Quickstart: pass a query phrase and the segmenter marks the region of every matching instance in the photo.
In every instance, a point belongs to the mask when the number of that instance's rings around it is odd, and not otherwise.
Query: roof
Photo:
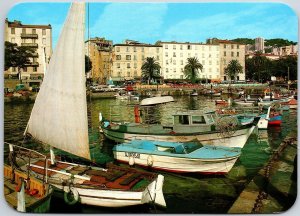
[[[157,45],[145,44],[114,44],[113,47],[118,46],[124,46],[139,47],[163,47],[161,45]]]
[[[23,28],[35,28],[48,29],[52,29],[51,24],[45,25],[33,25],[25,24],[25,25],[21,23],[21,21],[16,20],[12,21],[14,22],[8,21],[8,19],[7,19],[4,21],[8,23],[8,27]]]

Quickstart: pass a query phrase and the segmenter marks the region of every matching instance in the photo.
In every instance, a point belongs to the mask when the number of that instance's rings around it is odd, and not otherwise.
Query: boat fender
[[[152,156],[150,154],[147,159],[147,164],[148,166],[152,166],[154,161]]]
[[[76,204],[79,200],[79,194],[77,190],[75,189],[77,188],[71,187],[68,187],[64,188],[64,199],[65,203],[69,204],[67,205],[72,205]]]
[[[171,132],[168,133],[172,135],[176,134],[176,132],[175,131],[171,131]]]
[[[129,165],[132,166],[134,165],[135,161],[134,162],[134,157],[131,155],[129,158]]]

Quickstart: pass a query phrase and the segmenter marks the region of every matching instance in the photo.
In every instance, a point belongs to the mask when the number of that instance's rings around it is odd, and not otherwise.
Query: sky
[[[220,39],[251,38],[262,37],[266,39],[277,38],[282,38],[298,42],[298,19],[295,11],[285,4],[277,3],[90,3],[86,5],[86,40],[88,37],[104,37],[109,40],[113,40],[113,44],[121,43],[126,39],[136,40],[145,43],[154,43],[159,40],[164,41],[191,42],[205,42],[207,38],[215,37]],[[53,44],[54,48],[56,44],[69,8],[71,3],[22,3],[14,6],[9,12],[7,16],[10,21],[19,20],[24,24],[51,24],[52,28]]]

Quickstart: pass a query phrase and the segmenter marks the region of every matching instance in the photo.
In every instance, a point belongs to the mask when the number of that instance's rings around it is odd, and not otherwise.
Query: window
[[[165,56],[168,57],[168,53],[166,51]]]
[[[224,56],[226,56],[226,51],[224,51]]]
[[[137,74],[137,71],[134,71],[134,75],[136,78]]]
[[[121,60],[121,55],[116,55],[116,60]]]
[[[219,51],[219,47],[217,45],[216,50]]]
[[[137,63],[134,63],[134,68],[137,68]]]
[[[37,58],[33,58],[33,63],[36,63],[37,62]]]
[[[239,57],[239,52],[237,52],[237,57]]]
[[[202,58],[205,58],[205,54],[203,52],[202,54]]]
[[[210,74],[212,71],[212,69],[210,67],[209,70]]]
[[[176,60],[174,59],[173,61],[173,65],[176,65]]]
[[[219,54],[216,54],[216,58],[219,58]]]
[[[43,38],[42,40],[42,44],[46,45],[46,38]]]
[[[181,72],[184,72],[184,68],[181,68]]]
[[[183,45],[180,45],[180,50],[182,50],[183,49]]]
[[[22,31],[23,34],[26,34],[26,28],[23,28]]]
[[[209,65],[212,65],[212,61],[210,59],[209,61]]]
[[[176,49],[176,45],[173,45],[173,49],[175,50]]]
[[[183,60],[181,60],[181,65],[183,65]]]
[[[191,57],[191,53],[188,53],[188,57]]]
[[[130,68],[130,63],[127,63],[127,68]]]
[[[137,60],[137,56],[135,54],[134,56],[134,60]]]
[[[130,71],[128,71],[127,74],[128,77],[130,77]]]
[[[119,52],[120,52],[120,47],[116,47],[116,51]]]
[[[209,46],[209,51],[211,51],[211,46]]]
[[[205,60],[202,60],[202,65],[205,65]]]
[[[126,55],[126,60],[131,60],[131,55]]]
[[[237,80],[240,80],[239,76],[237,76]]]
[[[237,49],[239,49],[239,45],[237,45]]]
[[[11,28],[11,34],[15,34],[15,28]]]
[[[15,43],[15,38],[11,38],[11,43]]]
[[[133,47],[134,52],[136,52],[136,47]]]
[[[206,50],[205,49],[204,45],[203,47],[202,45],[202,51]]]
[[[144,47],[142,47],[142,52],[144,52]]]
[[[176,57],[176,53],[174,51],[173,53],[173,57]]]
[[[226,48],[226,44],[224,44],[224,48]]]
[[[156,59],[159,60],[159,56],[158,54]]]
[[[191,49],[191,45],[187,45],[187,49],[190,50]]]
[[[176,68],[174,68],[173,71],[173,73],[176,73]]]
[[[32,29],[32,34],[36,34],[36,29]]]
[[[42,31],[42,35],[46,35],[46,29],[43,29]]]
[[[16,67],[12,67],[12,72],[16,72]]]
[[[234,49],[234,45],[232,43],[231,48],[232,49]]]
[[[219,65],[219,61],[217,59],[216,64]]]
[[[117,68],[120,68],[120,63],[117,63]]]
[[[143,54],[142,56],[142,60],[146,59],[145,58]]]
[[[211,58],[211,54],[209,54],[209,58]]]
[[[126,47],[126,52],[129,52],[129,47]]]
[[[168,45],[166,43],[165,48],[166,49],[168,49]]]
[[[121,77],[121,72],[119,71],[118,73],[118,77]]]
[[[25,72],[27,72],[27,67],[24,67],[23,70]]]
[[[224,81],[228,80],[227,79],[226,75],[225,77],[224,75]]]
[[[180,124],[189,125],[189,116],[187,115],[183,115],[181,116],[174,116],[174,124]]]
[[[33,72],[37,72],[37,67],[33,67]]]
[[[180,53],[180,57],[183,57],[183,53]]]
[[[157,47],[156,50],[157,53],[159,53],[159,47]]]
[[[196,58],[198,55],[198,53],[195,53]]]
[[[166,65],[168,65],[168,60],[166,60]]]
[[[231,52],[231,57],[234,57],[234,52]]]

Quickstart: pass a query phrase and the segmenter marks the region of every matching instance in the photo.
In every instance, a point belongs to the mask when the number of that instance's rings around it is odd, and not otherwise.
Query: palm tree
[[[188,62],[185,66],[184,69],[184,73],[187,79],[190,79],[192,83],[196,83],[195,82],[198,77],[198,70],[202,71],[203,67],[203,66],[198,60],[196,57],[190,57],[192,58],[188,58],[187,61]]]
[[[239,60],[231,60],[225,69],[225,73],[232,81],[232,76],[235,80],[236,75],[243,72],[243,68],[238,61]]]
[[[161,67],[158,62],[156,62],[154,57],[147,57],[143,64],[141,68],[142,70],[142,75],[143,79],[147,79],[148,83],[148,85],[151,79],[155,79],[160,78],[160,69]]]

